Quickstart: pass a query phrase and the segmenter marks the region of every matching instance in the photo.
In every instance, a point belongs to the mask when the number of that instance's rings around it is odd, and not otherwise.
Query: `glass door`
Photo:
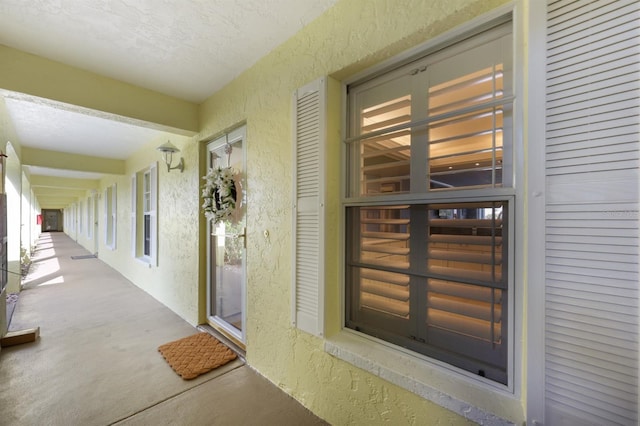
[[[244,126],[207,144],[208,168],[231,167],[236,196],[235,208],[231,215],[215,224],[211,220],[208,224],[207,265],[207,316],[210,324],[240,345],[244,347],[245,337],[246,270],[246,197],[245,180],[246,170],[245,143],[246,128]]]

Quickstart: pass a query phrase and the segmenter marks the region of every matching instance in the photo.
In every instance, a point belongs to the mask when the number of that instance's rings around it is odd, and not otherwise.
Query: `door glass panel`
[[[244,180],[244,172],[243,133],[233,132],[209,144],[209,168],[230,166],[233,171],[236,193],[236,207],[231,216],[215,224],[211,223],[209,227],[209,248],[208,319],[214,325],[244,343],[245,301],[246,276],[245,257],[246,195]]]
[[[238,228],[236,224],[221,222],[216,226],[214,239],[216,240],[215,256],[216,260],[215,273],[215,316],[237,329],[243,331],[242,310],[243,266],[244,238],[239,236],[243,230]]]

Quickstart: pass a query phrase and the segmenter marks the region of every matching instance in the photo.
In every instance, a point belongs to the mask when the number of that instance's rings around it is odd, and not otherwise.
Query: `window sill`
[[[452,371],[398,349],[388,346],[349,330],[344,331],[326,340],[324,348],[327,353],[405,389],[479,424],[492,425],[513,425],[525,421],[521,402],[505,389],[501,390],[494,386]],[[511,421],[504,418],[515,419]]]
[[[146,266],[147,268],[151,268],[152,266],[151,259],[150,259],[146,257],[136,257],[135,260],[141,264]]]

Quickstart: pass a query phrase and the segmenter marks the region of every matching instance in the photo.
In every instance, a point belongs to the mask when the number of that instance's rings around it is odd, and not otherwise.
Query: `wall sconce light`
[[[158,151],[162,152],[163,158],[167,166],[168,173],[170,170],[177,169],[181,172],[185,171],[184,170],[184,161],[182,157],[181,157],[179,162],[176,166],[172,167],[173,154],[180,151],[179,149],[168,141],[168,142],[162,145],[157,148]]]

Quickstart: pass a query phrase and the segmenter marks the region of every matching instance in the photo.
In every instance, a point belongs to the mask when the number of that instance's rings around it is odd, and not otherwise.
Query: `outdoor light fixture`
[[[179,163],[175,167],[171,167],[173,159],[173,154],[180,151],[179,149],[168,141],[168,142],[162,145],[157,148],[158,151],[162,152],[163,158],[167,166],[168,173],[173,169],[179,169],[182,173],[184,170],[184,161],[181,156]]]

